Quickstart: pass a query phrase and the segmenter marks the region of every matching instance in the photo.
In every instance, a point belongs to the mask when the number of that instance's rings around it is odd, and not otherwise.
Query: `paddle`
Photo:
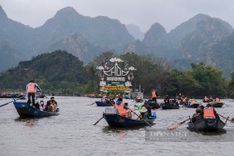
[[[183,121],[173,124],[166,128],[169,130],[174,130],[179,127],[179,126],[183,124],[187,121],[190,120],[190,116],[189,118]]]
[[[98,121],[93,124],[95,125],[100,121],[102,121],[100,120],[104,118],[104,116],[102,116]]]
[[[233,117],[230,121],[229,117],[226,117],[218,113],[217,114],[222,117],[228,121],[232,122],[233,123],[234,123],[234,119]]]
[[[15,100],[8,102],[1,105],[0,106],[1,107],[8,105],[10,103],[14,102]]]
[[[88,104],[88,106],[90,106],[94,104],[95,104],[95,102],[91,104]]]
[[[137,114],[132,110],[129,108],[128,108],[131,112],[135,114],[137,117],[141,119],[147,124],[151,127],[152,125],[143,118]]]

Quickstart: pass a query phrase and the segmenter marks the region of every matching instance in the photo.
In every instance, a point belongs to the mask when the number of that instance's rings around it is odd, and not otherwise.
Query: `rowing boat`
[[[39,118],[43,117],[54,116],[59,115],[59,108],[54,112],[43,111],[36,108],[26,103],[28,102],[25,101],[14,101],[13,103],[20,117],[34,117]]]
[[[113,108],[106,108],[104,113],[103,114],[104,117],[106,121],[110,127],[137,127],[148,126],[152,125],[154,120],[156,119],[156,115],[154,116],[150,119],[142,119],[142,118],[138,120],[129,118],[122,116],[119,115],[117,109]]]
[[[226,123],[227,122],[223,122],[221,119],[217,118],[216,119],[210,118],[204,119],[204,118],[202,119],[197,121],[193,123],[191,122],[188,123],[188,128],[189,130],[200,131],[213,131],[222,130]]]

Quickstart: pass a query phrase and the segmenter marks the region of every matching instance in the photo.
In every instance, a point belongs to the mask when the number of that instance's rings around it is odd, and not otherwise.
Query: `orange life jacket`
[[[124,104],[122,101],[119,106],[116,102],[115,107],[118,111],[121,116],[129,117],[128,116],[128,112],[125,108],[124,110]]]
[[[153,91],[152,94],[152,98],[157,98],[157,95],[155,91]]]
[[[198,103],[194,100],[192,100],[191,103],[191,105]]]
[[[213,119],[217,118],[215,116],[213,107],[205,107],[203,110],[203,118],[215,118]]]
[[[35,83],[29,83],[27,86],[27,93],[35,93]]]

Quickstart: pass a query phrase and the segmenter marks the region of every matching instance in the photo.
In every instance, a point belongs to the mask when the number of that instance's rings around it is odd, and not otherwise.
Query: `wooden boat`
[[[142,103],[144,101],[141,97],[141,99],[137,99],[136,97],[135,102],[138,103]]]
[[[160,108],[160,106],[157,102],[156,104],[155,101],[151,99],[149,100],[148,101],[149,106],[150,104],[151,109],[156,109]]]
[[[54,112],[52,112],[42,111],[27,104],[27,102],[23,101],[15,101],[13,102],[16,109],[20,117],[34,117],[39,118],[43,117],[54,116],[59,115],[59,108]]]
[[[153,125],[153,122],[156,118],[156,116],[151,118],[152,119],[146,119],[142,120],[144,119],[137,120],[121,116],[118,114],[117,109],[113,108],[106,108],[104,114],[103,112],[103,116],[110,127],[137,127],[148,126]]]
[[[160,107],[161,105],[161,109],[179,109],[180,107],[178,103],[170,102],[168,103],[161,103]]]
[[[227,121],[224,123],[221,119],[217,118],[219,119],[206,118],[208,119],[203,119],[199,120],[194,123],[189,122],[188,124],[188,128],[189,130],[200,131],[213,131],[222,130],[225,125]]]
[[[222,102],[209,102],[210,105],[214,107],[221,107],[225,104]]]
[[[192,108],[196,108],[201,104],[197,103],[193,104],[187,103],[189,104],[183,104],[183,107]]]
[[[21,99],[22,98],[23,99],[25,95],[22,95],[17,93],[15,94],[4,94],[0,95],[0,98],[17,98]]]
[[[95,101],[96,105],[101,107],[108,106],[113,106],[113,104],[109,102],[107,103],[108,102]]]

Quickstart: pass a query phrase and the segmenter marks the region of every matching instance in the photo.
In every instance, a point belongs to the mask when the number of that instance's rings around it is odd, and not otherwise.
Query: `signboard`
[[[134,79],[133,71],[137,70],[132,66],[129,66],[129,64],[121,59],[119,58],[111,58],[111,59],[105,62],[104,65],[95,67],[98,71],[98,75],[100,79],[100,84],[99,82],[100,90],[100,91],[105,92],[130,92],[131,90],[130,88],[132,85],[131,81]]]

